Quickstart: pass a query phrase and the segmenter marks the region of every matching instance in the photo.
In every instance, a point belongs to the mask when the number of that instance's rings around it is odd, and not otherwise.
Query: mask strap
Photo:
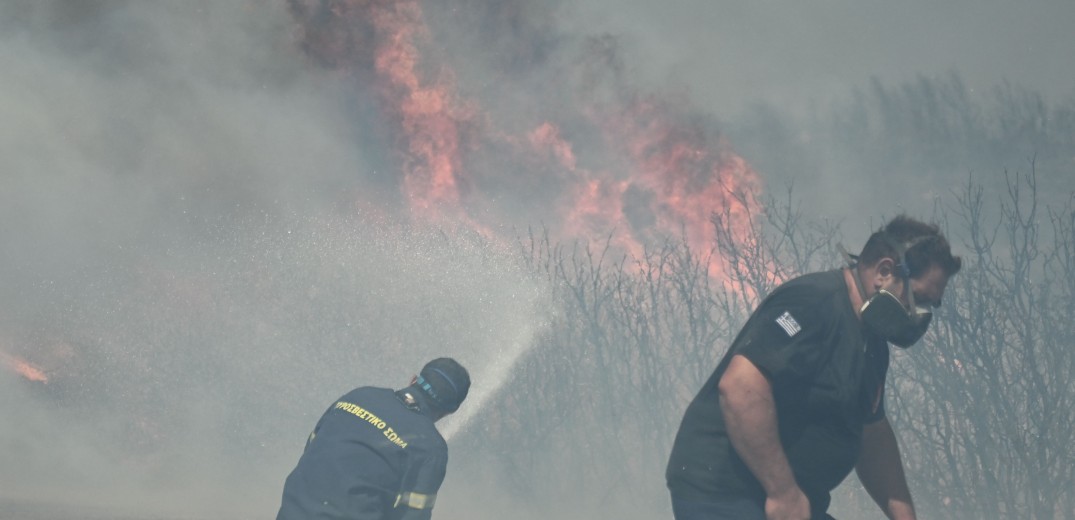
[[[851,272],[857,289],[863,300],[866,300],[866,295],[860,280],[857,268],[858,266],[858,256],[849,254],[842,243],[837,243],[837,247],[847,264],[847,266]]]
[[[910,268],[907,263],[905,253],[918,244],[932,238],[929,234],[917,237],[902,245],[898,244],[887,235],[883,237],[889,245],[897,251],[899,258],[899,272],[904,281],[905,290],[908,296],[909,308],[912,313],[917,313],[917,307],[914,298],[914,293],[911,284]]]
[[[913,288],[911,284],[911,279],[908,273],[904,278],[904,283],[908,298],[909,305],[909,309],[912,314],[916,314],[918,312],[914,296]],[[905,262],[903,253],[901,253],[901,262]]]

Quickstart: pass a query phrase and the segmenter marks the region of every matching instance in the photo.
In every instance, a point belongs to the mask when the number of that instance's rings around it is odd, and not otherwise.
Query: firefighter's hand
[[[801,490],[796,486],[782,494],[768,497],[765,504],[765,511],[767,520],[810,520],[811,514],[809,500]]]

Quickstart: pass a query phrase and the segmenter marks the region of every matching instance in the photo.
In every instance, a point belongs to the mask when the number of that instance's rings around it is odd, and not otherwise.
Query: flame
[[[289,0],[293,15],[306,21],[300,36],[303,48],[322,63],[334,68],[348,68],[365,73],[372,73],[374,88],[379,96],[386,125],[392,127],[402,170],[402,191],[413,215],[431,221],[450,219],[463,222],[478,230],[485,228],[468,216],[462,200],[462,192],[466,182],[462,168],[461,148],[463,129],[475,119],[475,110],[454,96],[451,75],[446,71],[434,80],[424,78],[419,69],[422,62],[418,47],[429,40],[429,32],[422,20],[422,10],[417,0],[357,0],[315,1]]]
[[[539,219],[556,239],[605,240],[612,232],[615,245],[636,256],[664,239],[683,239],[695,252],[708,253],[715,243],[711,217],[716,212],[729,222],[736,239],[751,240],[751,216],[762,210],[755,200],[762,187],[761,179],[723,137],[671,103],[652,96],[634,95],[629,88],[613,88],[611,97],[567,92],[557,98],[570,106],[533,122],[520,132],[504,131],[494,124],[497,114],[484,111],[480,103],[460,97],[452,69],[423,50],[439,48],[426,24],[420,0],[288,0],[300,28],[300,44],[314,59],[331,68],[351,71],[356,78],[357,95],[374,95],[398,157],[400,190],[412,217],[435,223],[459,223],[495,239],[490,223],[510,219],[519,214]],[[591,46],[579,67],[616,69],[614,53],[604,39]],[[597,133],[604,141],[596,154],[588,142],[586,162],[578,156],[579,142],[570,136]],[[720,274],[719,258],[710,264],[712,274]],[[594,88],[584,69],[583,89]],[[500,202],[521,198],[521,203]]]
[[[683,238],[695,251],[704,252],[712,248],[711,214],[719,210],[732,219],[731,226],[737,233],[736,240],[749,240],[751,235],[749,217],[761,210],[755,195],[761,191],[761,180],[743,158],[734,153],[725,139],[721,136],[714,141],[701,124],[677,121],[669,107],[660,102],[650,99],[636,101],[625,109],[606,118],[602,125],[631,159],[633,170],[631,185],[643,193],[652,195],[643,201],[644,209],[655,222],[652,228],[668,233],[680,232]],[[720,272],[720,265],[715,258],[710,267],[716,272]]]
[[[572,144],[562,137],[559,127],[546,120],[528,134],[528,141],[533,150],[554,159],[556,166],[566,173],[569,180],[563,219],[562,228],[553,232],[562,239],[583,237],[597,238],[610,233],[616,228],[628,228],[626,220],[623,216],[623,196],[630,183],[623,181],[617,181],[605,172],[594,172],[578,167]],[[612,234],[614,244],[637,257],[642,253],[641,244],[631,238],[630,232]]]
[[[538,150],[545,149],[554,157],[559,165],[568,170],[577,170],[576,159],[571,144],[561,137],[559,128],[550,122],[545,121],[527,135],[530,143],[533,148]]]
[[[417,41],[429,36],[421,20],[421,9],[416,0],[405,0],[392,2],[371,4],[370,14],[374,31],[388,36],[379,39],[375,52],[375,69],[379,75],[383,97],[390,106],[398,107],[399,125],[406,139],[407,152],[404,163],[404,188],[413,210],[428,218],[436,218],[440,211],[450,211],[457,217],[464,215],[460,197],[461,165],[460,150],[460,125],[473,117],[466,108],[454,103],[450,81],[443,79],[426,84],[421,81],[416,70],[419,63]]]
[[[30,381],[48,383],[48,378],[44,371],[38,368],[29,362],[16,356],[0,352],[0,364],[25,378]]]

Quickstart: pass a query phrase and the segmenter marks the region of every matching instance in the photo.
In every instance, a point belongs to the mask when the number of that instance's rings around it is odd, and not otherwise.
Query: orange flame
[[[0,362],[9,369],[20,375],[28,380],[37,382],[48,383],[48,376],[43,371],[27,361],[15,356],[0,352]]]
[[[539,150],[544,149],[549,151],[556,159],[559,165],[568,170],[576,170],[576,159],[571,144],[561,138],[559,129],[553,124],[549,122],[544,122],[528,134],[529,140],[532,147]]]
[[[463,216],[459,190],[459,176],[461,172],[459,124],[471,116],[453,102],[449,82],[444,80],[423,85],[416,69],[419,63],[417,39],[427,37],[427,31],[421,20],[421,9],[416,0],[403,0],[377,5],[370,5],[370,16],[375,32],[386,36],[379,39],[375,52],[375,69],[379,75],[383,94],[388,104],[398,107],[401,127],[406,138],[408,151],[404,167],[404,188],[413,210],[429,218],[437,217],[439,211],[448,211]]]
[[[422,21],[422,10],[417,0],[332,0],[325,2],[291,0],[290,5],[294,15],[305,21],[301,37],[303,47],[324,64],[370,72],[384,108],[384,116],[395,130],[403,169],[402,189],[413,215],[429,220],[449,218],[469,224],[477,230],[483,228],[467,216],[460,194],[465,181],[462,176],[460,149],[462,129],[475,117],[472,109],[454,97],[448,73],[433,81],[425,80],[419,70],[421,63],[418,46],[429,39],[428,30]]]
[[[731,225],[740,235],[735,239],[746,240],[750,233],[749,217],[761,210],[756,201],[756,194],[761,191],[761,180],[745,161],[733,152],[722,136],[714,144],[702,125],[677,122],[665,105],[652,100],[642,100],[603,120],[603,126],[615,141],[621,142],[633,165],[632,184],[654,196],[646,208],[656,222],[655,228],[665,233],[681,232],[687,243],[696,251],[707,252],[713,243],[709,217],[718,209],[725,210],[732,220]],[[710,268],[719,272],[719,265],[714,261]]]

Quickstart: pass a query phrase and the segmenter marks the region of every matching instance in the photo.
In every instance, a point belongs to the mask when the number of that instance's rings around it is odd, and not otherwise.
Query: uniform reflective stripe
[[[397,496],[397,497],[394,507],[398,507],[402,505],[415,509],[429,509],[433,508],[435,502],[436,496],[435,494],[424,494],[412,492],[406,492]]]

